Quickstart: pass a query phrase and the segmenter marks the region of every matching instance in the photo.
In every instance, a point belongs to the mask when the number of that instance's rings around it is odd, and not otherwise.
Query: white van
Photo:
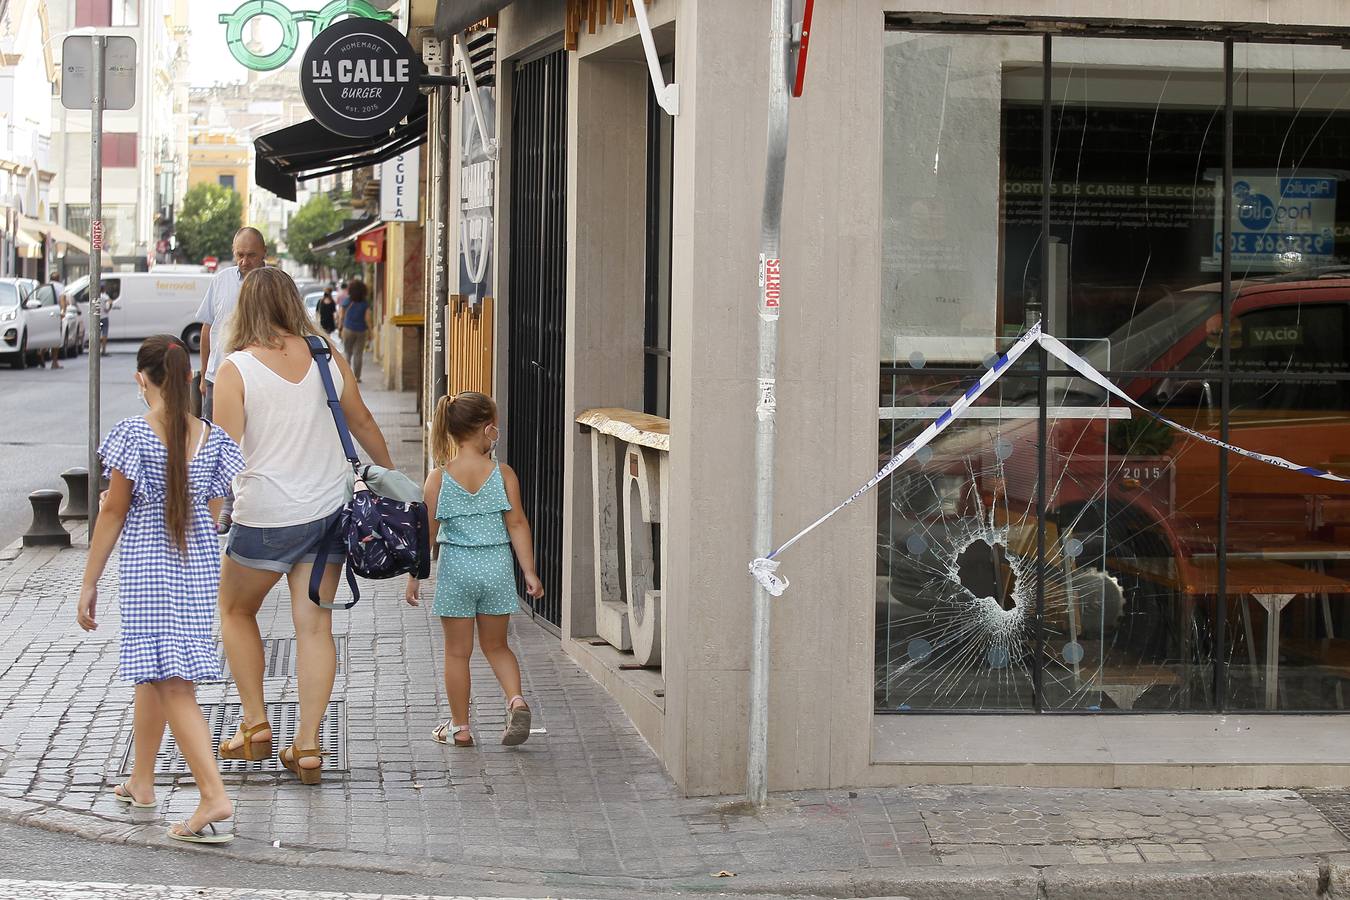
[[[143,339],[152,335],[165,333],[180,336],[194,353],[199,350],[202,325],[196,314],[213,276],[202,273],[110,273],[103,276],[104,290],[111,299],[109,335],[112,340]],[[83,309],[87,309],[89,280],[86,275],[70,284],[67,291]],[[92,320],[88,331],[91,337],[96,333]]]

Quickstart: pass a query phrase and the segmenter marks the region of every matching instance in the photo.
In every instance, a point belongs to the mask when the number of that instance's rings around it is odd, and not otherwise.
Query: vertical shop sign
[[[490,280],[492,245],[494,227],[496,163],[490,148],[495,145],[494,135],[482,133],[471,103],[461,103],[462,133],[459,203],[459,292],[473,306],[480,304],[484,298],[492,295]],[[494,89],[480,86],[479,92],[485,126],[491,130],[495,122],[495,104]]]
[[[1233,175],[1232,265],[1237,272],[1285,271],[1332,264],[1335,252],[1335,225],[1338,175],[1330,172],[1307,172],[1291,177],[1280,176],[1269,170],[1238,170]],[[1206,270],[1217,270],[1222,250],[1223,191],[1215,191],[1215,200],[1212,255],[1201,262]],[[1216,179],[1221,178],[1221,172],[1208,173]]]
[[[419,212],[418,187],[420,160],[420,149],[414,148],[380,164],[380,219],[387,222],[404,221],[417,221]]]

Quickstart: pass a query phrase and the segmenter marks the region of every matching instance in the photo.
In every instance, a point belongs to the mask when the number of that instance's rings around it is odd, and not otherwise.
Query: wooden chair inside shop
[[[1318,596],[1324,634],[1319,637],[1306,634],[1285,638],[1281,650],[1293,661],[1320,666],[1337,679],[1336,692],[1338,707],[1344,708],[1343,680],[1350,680],[1350,638],[1339,636],[1331,600],[1333,595],[1324,592]],[[1307,564],[1315,571],[1325,575],[1327,565],[1350,550],[1350,496],[1318,494],[1311,497],[1311,529],[1328,548],[1328,558],[1312,560]],[[1329,470],[1335,474],[1350,477],[1350,456],[1339,455],[1332,458]]]

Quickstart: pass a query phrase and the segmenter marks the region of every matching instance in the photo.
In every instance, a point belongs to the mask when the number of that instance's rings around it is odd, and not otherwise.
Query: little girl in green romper
[[[506,642],[510,614],[519,607],[512,557],[512,549],[524,575],[526,594],[537,599],[545,593],[536,572],[531,528],[521,508],[519,481],[510,467],[496,462],[491,456],[499,435],[495,401],[481,393],[467,392],[440,399],[433,422],[433,453],[439,466],[428,475],[424,489],[427,508],[434,511],[430,536],[440,549],[432,612],[441,617],[445,641],[445,681],[452,717],[432,731],[434,741],[470,748],[474,743],[470,727],[470,661],[476,624],[479,644],[505,693],[507,709],[501,744],[514,747],[529,739],[532,712],[522,696],[519,663]],[[419,581],[409,578],[406,600],[414,606],[419,602]]]

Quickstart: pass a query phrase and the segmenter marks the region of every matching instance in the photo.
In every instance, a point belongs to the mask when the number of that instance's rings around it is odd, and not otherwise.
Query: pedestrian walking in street
[[[214,381],[223,356],[221,350],[227,339],[228,332],[244,278],[251,272],[265,265],[266,255],[265,241],[260,231],[252,227],[243,227],[233,237],[232,250],[235,265],[220,270],[213,276],[197,313],[197,320],[203,323],[200,339],[201,373],[199,387],[202,398],[202,413],[205,418],[214,421]],[[217,525],[218,533],[227,533],[231,527],[233,504],[232,497],[227,497],[222,507]]]
[[[65,319],[69,301],[65,295],[65,286],[54,272],[50,277],[48,285],[44,288],[39,288],[38,291],[51,290],[53,299],[58,308],[57,314],[62,324],[62,347],[39,351],[39,366],[45,364],[49,355],[51,369],[55,370],[64,368],[60,362],[60,357],[66,346]]]
[[[203,416],[212,420],[214,382],[223,357],[222,349],[228,338],[228,329],[237,304],[243,280],[251,272],[263,266],[266,258],[266,244],[261,232],[252,227],[243,227],[234,235],[232,249],[235,265],[221,269],[212,277],[197,313],[197,320],[203,323],[200,346],[201,378],[199,386],[201,392]]]
[[[272,733],[266,717],[263,687],[263,645],[256,618],[265,596],[283,576],[287,579],[297,640],[300,717],[293,745],[280,751],[280,762],[308,785],[321,781],[319,730],[332,693],[336,661],[330,609],[312,602],[307,593],[316,552],[325,547],[333,561],[323,576],[321,594],[325,606],[334,598],[345,553],[336,526],[351,493],[351,471],[329,408],[325,387],[305,338],[319,334],[290,277],[278,268],[259,268],[245,278],[234,314],[229,345],[215,383],[215,421],[242,446],[247,465],[235,482],[234,520],[220,577],[221,636],[242,703],[242,720],[235,735],[219,747],[222,758],[259,761],[271,754]],[[334,352],[328,363],[350,431],[376,464],[393,468],[385,438],[362,399],[347,362]]]
[[[196,699],[195,682],[220,678],[219,658],[213,632],[220,562],[211,506],[218,504],[245,463],[238,447],[224,431],[190,415],[189,399],[192,373],[188,348],[176,337],[165,335],[148,338],[138,350],[136,379],[149,413],[120,421],[107,436],[98,451],[110,482],[91,541],[77,613],[78,624],[88,632],[98,628],[98,582],[120,537],[119,592],[122,633],[119,654],[120,676],[134,683],[134,760],[131,778],[114,789],[115,799],[141,809],[155,807],[155,762],[167,723],[201,793],[193,815],[168,829],[171,839],[200,843],[226,843],[234,835],[216,826],[233,818],[233,808],[215,764],[208,727]]]
[[[511,468],[496,461],[493,454],[499,437],[496,402],[482,393],[466,392],[439,400],[433,423],[433,454],[438,466],[425,481],[424,496],[429,510],[434,510],[430,539],[440,548],[433,612],[440,617],[444,633],[444,674],[452,718],[433,729],[432,739],[459,747],[473,747],[470,717],[470,665],[476,625],[479,645],[504,691],[507,723],[500,742],[508,747],[524,743],[530,735],[531,711],[522,695],[520,667],[507,639],[510,614],[519,608],[511,550],[524,575],[526,593],[533,598],[543,597],[544,589],[536,571],[531,527],[523,511],[518,478]],[[410,577],[404,597],[411,606],[420,603],[418,580]]]
[[[363,365],[363,357],[371,324],[371,314],[365,282],[353,279],[347,286],[348,298],[343,317],[342,337],[345,354],[354,374],[356,381],[360,382]]]
[[[337,304],[331,288],[326,288],[318,304],[318,311],[321,330],[330,338],[337,329]]]
[[[110,313],[115,305],[116,300],[109,295],[107,283],[100,281],[99,297],[100,307],[99,327],[100,353],[104,356],[109,355],[108,344],[110,328]]]

